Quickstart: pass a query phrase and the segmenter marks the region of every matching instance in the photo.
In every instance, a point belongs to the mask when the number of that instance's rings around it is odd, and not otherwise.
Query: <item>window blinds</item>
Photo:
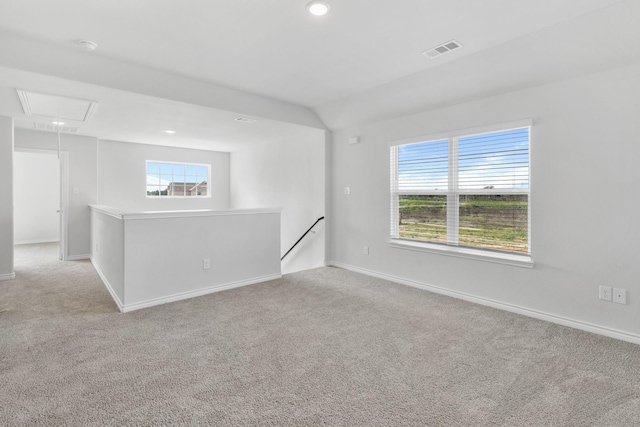
[[[529,127],[510,130],[462,137],[458,138],[458,190],[463,191],[467,190],[518,189],[529,189]]]
[[[398,189],[403,192],[420,191],[448,191],[449,152],[449,143],[446,138],[445,140],[441,140],[404,145],[398,147]]]
[[[453,134],[449,137],[420,142],[409,141],[392,144],[391,155],[391,227],[392,237],[452,245],[521,253],[529,253],[529,167],[530,123],[521,122],[522,126],[495,131],[495,127],[485,131]]]
[[[427,192],[489,190],[520,190],[529,188],[529,127],[511,130],[453,138],[457,149],[455,153],[450,153],[450,139],[445,139],[401,145],[397,146],[397,190],[403,192]],[[455,175],[454,179],[449,179],[451,170]]]

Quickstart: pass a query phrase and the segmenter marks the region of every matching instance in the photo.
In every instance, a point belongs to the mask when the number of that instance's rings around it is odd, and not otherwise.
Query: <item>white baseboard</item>
[[[163,304],[182,300],[217,292],[259,283],[282,278],[282,274],[275,274],[223,284],[216,285],[198,290],[179,293],[159,298],[152,299],[132,304],[123,304],[104,275],[96,264],[91,260],[92,264],[117,306],[119,311],[124,313]]]
[[[140,302],[132,304],[125,304],[123,307],[122,312],[128,312],[163,304],[182,300],[217,292],[273,280],[281,278],[282,274],[275,274],[271,275],[248,279],[240,281],[217,285],[192,291],[184,292]]]
[[[123,304],[113,289],[111,285],[96,263],[93,262],[93,259],[91,259],[91,263],[107,289],[117,306],[119,311],[123,312],[124,305]]]
[[[59,238],[55,238],[53,239],[46,239],[26,240],[14,241],[14,245],[32,244],[49,243],[59,242]]]
[[[92,255],[88,254],[80,254],[78,255],[68,255],[66,259],[66,261],[73,261],[90,259]]]
[[[6,274],[0,274],[0,281],[9,280],[15,279],[15,271],[14,273]]]
[[[325,261],[324,260],[320,263],[318,263],[314,265],[308,266],[306,266],[300,269],[290,270],[284,267],[282,269],[283,275],[286,275],[296,273],[296,272],[310,270],[318,268],[326,267],[327,265]]]
[[[378,272],[371,270],[353,266],[334,261],[329,261],[327,266],[332,266],[374,277],[440,294],[510,312],[569,327],[617,339],[629,342],[636,344],[640,344],[640,335],[630,333],[564,317],[490,299],[476,296],[462,292],[454,291],[439,287]]]

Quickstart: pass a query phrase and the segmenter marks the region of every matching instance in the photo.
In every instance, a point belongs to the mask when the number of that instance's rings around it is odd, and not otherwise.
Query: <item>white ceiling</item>
[[[640,61],[640,2],[636,0],[547,0],[525,1],[501,0],[451,0],[445,1],[409,0],[329,0],[333,10],[325,17],[313,17],[305,11],[306,0],[229,0],[177,2],[173,0],[113,0],[102,2],[75,0],[2,0],[0,26],[0,75],[0,114],[12,114],[19,126],[26,126],[8,89],[15,87],[95,100],[100,105],[90,123],[82,125],[80,133],[135,142],[149,142],[168,137],[157,132],[168,127],[183,127],[167,143],[230,151],[254,143],[299,136],[309,128],[324,127],[312,117],[315,112],[331,130],[358,123],[558,80]],[[454,38],[465,47],[431,60],[420,53]],[[229,121],[249,112],[258,117],[258,127]],[[84,38],[99,44],[95,52],[80,51],[76,41]],[[252,94],[241,102],[231,100]]]
[[[37,74],[0,67],[0,115],[13,117],[18,128],[34,129],[36,123],[51,124],[52,117],[25,116],[17,94],[14,88],[28,88],[34,92],[64,94],[65,96],[98,101],[97,108],[88,122],[65,120],[66,125],[79,127],[78,134],[113,140],[221,151],[235,151],[252,145],[319,135],[319,129],[263,118],[259,118],[253,125],[236,121],[237,113],[128,92]],[[165,129],[176,130],[176,134],[171,135],[164,133]]]

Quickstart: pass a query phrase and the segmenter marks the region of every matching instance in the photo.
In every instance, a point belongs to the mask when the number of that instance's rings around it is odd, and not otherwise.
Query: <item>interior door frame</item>
[[[68,169],[68,151],[60,151],[59,163],[60,165],[60,180],[58,184],[60,192],[59,211],[59,259],[65,261],[68,259],[68,200],[69,202],[68,189],[69,176]],[[47,154],[57,156],[59,151],[53,150],[14,147],[14,152],[32,153]]]

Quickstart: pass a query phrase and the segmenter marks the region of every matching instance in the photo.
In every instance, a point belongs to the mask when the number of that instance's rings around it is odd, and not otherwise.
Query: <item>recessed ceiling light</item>
[[[64,125],[66,123],[59,121],[52,121],[51,123],[55,125],[60,126]]]
[[[330,9],[330,5],[327,3],[323,1],[313,1],[307,4],[307,10],[312,14],[316,16],[322,16],[328,13]]]
[[[95,43],[87,40],[81,40],[77,42],[82,48],[88,51],[92,51],[96,50],[97,46],[99,46]]]
[[[163,131],[166,133],[169,134],[175,134],[176,132],[175,130],[167,129]]]

